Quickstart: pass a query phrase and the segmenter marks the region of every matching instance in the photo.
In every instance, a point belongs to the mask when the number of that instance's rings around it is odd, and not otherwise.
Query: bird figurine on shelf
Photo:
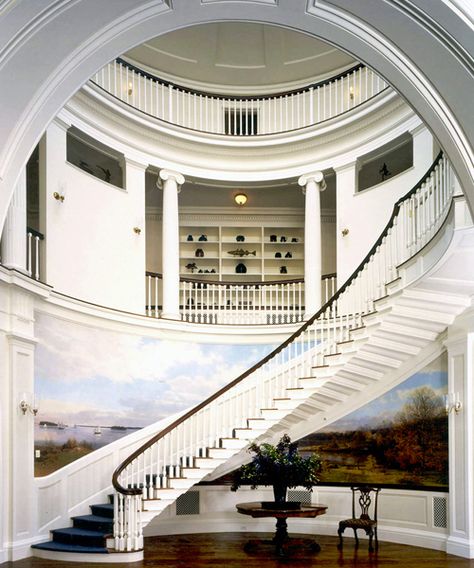
[[[256,256],[256,251],[250,251],[242,249],[236,249],[232,251],[228,251],[228,254],[235,256],[243,257],[246,256],[251,255]]]

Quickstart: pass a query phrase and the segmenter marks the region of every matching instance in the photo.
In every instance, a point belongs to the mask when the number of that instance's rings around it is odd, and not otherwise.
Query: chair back
[[[351,486],[352,496],[352,518],[359,518],[365,520],[372,520],[377,521],[377,513],[378,495],[381,489],[373,487],[360,485],[362,486]],[[360,512],[359,516],[356,515],[356,500]],[[373,516],[370,518],[371,508],[373,512]]]

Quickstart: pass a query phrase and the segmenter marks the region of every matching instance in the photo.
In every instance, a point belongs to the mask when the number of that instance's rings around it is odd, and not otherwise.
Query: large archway
[[[468,95],[472,90],[474,72],[472,23],[474,10],[456,1],[432,3],[428,0],[368,0],[348,3],[342,0],[120,0],[99,3],[88,0],[42,0],[34,3],[5,2],[0,20],[0,36],[6,40],[0,52],[0,107],[2,114],[0,125],[0,228],[3,223],[15,181],[29,154],[49,122],[75,91],[99,68],[119,54],[147,39],[179,28],[210,21],[239,20],[263,22],[290,27],[316,36],[347,51],[376,70],[401,93],[431,129],[449,155],[474,211],[474,120]]]

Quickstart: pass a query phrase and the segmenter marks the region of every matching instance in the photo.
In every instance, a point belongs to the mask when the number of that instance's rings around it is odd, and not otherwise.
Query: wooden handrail
[[[295,332],[269,354],[235,379],[220,389],[176,420],[163,430],[159,432],[134,452],[119,465],[113,474],[112,483],[116,491],[125,495],[138,495],[143,492],[138,488],[126,488],[120,485],[118,478],[124,469],[142,453],[182,423],[231,389],[276,356],[303,333],[310,326],[331,306],[336,302],[341,295],[351,284],[362,270],[381,244],[391,228],[403,202],[411,197],[422,185],[432,173],[441,160],[443,153],[441,151],[430,168],[413,188],[395,203],[390,219],[381,234],[363,260],[346,281],[326,303],[308,320]]]

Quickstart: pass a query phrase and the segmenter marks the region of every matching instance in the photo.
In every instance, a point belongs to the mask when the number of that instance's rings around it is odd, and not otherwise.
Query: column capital
[[[177,184],[179,186],[184,184],[185,180],[184,176],[181,173],[170,170],[165,169],[161,169],[158,175],[157,183],[157,187],[161,188],[163,182],[170,180],[174,180]]]
[[[305,189],[308,183],[312,181],[318,185],[320,191],[324,191],[327,187],[324,179],[324,175],[322,171],[317,171],[307,174],[303,174],[298,180],[298,184],[303,188],[303,192],[305,192]]]

